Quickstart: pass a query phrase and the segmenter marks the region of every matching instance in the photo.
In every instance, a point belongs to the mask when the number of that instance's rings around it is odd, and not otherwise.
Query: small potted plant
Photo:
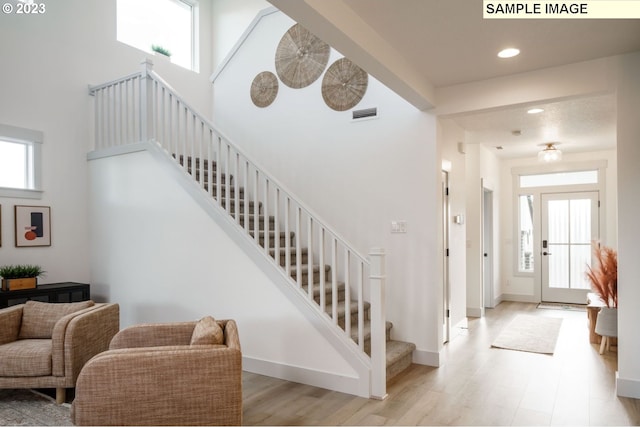
[[[153,44],[151,47],[152,51],[156,52],[158,54],[163,55],[170,59],[171,55],[172,55],[170,51],[162,46]]]
[[[37,288],[37,277],[44,275],[45,271],[38,265],[26,265],[7,265],[0,267],[0,277],[2,277],[2,291],[25,289]]]

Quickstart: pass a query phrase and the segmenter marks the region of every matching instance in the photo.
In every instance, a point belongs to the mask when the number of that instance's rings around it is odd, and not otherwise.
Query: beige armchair
[[[113,338],[109,350],[96,356],[85,365],[77,381],[75,399],[72,406],[72,421],[77,425],[242,425],[242,364],[240,343],[236,323],[232,320],[214,320],[209,317],[196,322],[149,324],[138,325],[123,329]],[[204,319],[209,319],[217,329],[219,344],[195,338]]]
[[[92,301],[73,303],[48,303],[32,301],[0,310],[0,388],[56,388],[56,402],[64,403],[66,388],[74,387],[78,376],[84,364],[95,355],[107,349],[112,338],[119,330],[119,306],[115,304],[96,304]]]

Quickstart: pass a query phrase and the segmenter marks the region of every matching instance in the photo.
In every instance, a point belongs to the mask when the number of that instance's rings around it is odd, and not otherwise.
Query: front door
[[[541,194],[541,262],[542,284],[542,300],[546,302],[554,302],[586,304],[586,295],[590,289],[590,285],[585,275],[587,265],[591,265],[592,255],[591,241],[597,241],[599,237],[599,226],[598,192],[557,193]]]

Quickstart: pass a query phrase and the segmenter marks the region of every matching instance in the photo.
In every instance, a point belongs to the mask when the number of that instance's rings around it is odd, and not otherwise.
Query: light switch
[[[393,220],[395,221],[391,221],[391,232],[394,233],[406,233],[407,231],[407,222],[403,220]]]

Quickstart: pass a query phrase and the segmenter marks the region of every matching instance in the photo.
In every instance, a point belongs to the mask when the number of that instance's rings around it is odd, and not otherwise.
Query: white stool
[[[617,337],[617,308],[613,308],[603,307],[600,311],[598,315],[595,327],[595,332],[602,337],[599,354],[604,354],[605,347],[607,351],[610,349],[610,337]]]

